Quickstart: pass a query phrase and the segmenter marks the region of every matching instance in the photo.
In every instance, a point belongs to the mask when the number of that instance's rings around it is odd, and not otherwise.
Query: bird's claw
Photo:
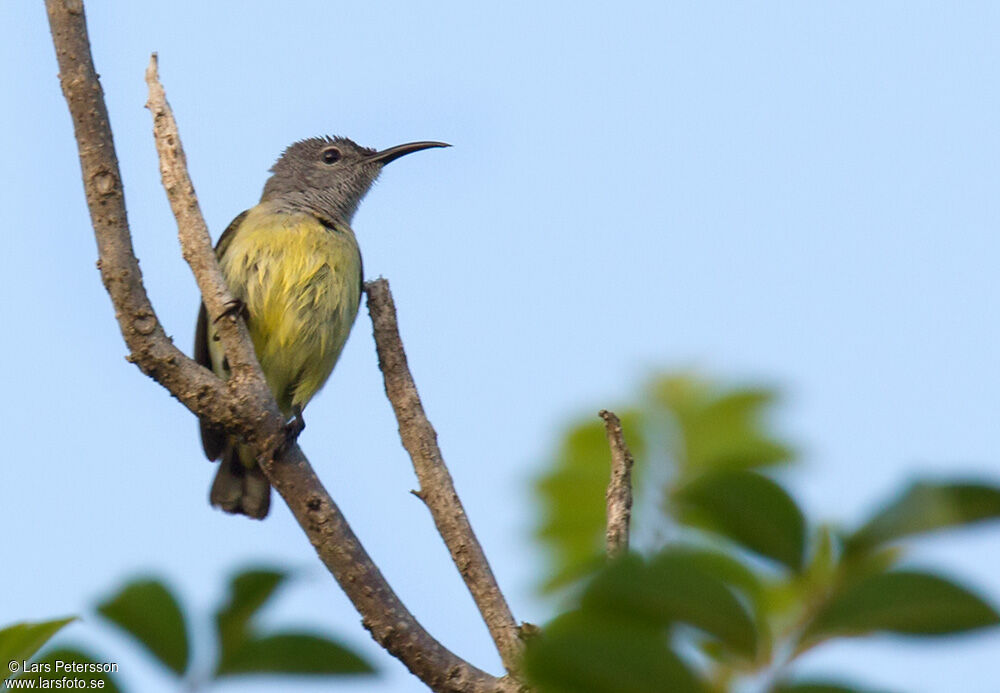
[[[225,304],[223,311],[220,315],[213,320],[213,324],[217,323],[225,317],[231,317],[240,316],[246,321],[250,317],[246,303],[242,299],[236,298]]]
[[[293,406],[293,419],[285,425],[286,444],[294,444],[299,436],[305,428],[306,425],[302,413],[302,409],[298,406]]]

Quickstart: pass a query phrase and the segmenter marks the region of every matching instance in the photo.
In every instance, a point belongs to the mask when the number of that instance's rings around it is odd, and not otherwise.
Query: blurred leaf
[[[184,616],[177,600],[164,584],[154,579],[140,579],[127,584],[119,593],[98,606],[99,613],[134,637],[143,645],[163,664],[179,675],[183,675],[188,666],[189,646]]]
[[[239,648],[220,660],[216,673],[219,677],[239,674],[262,673],[309,675],[365,674],[374,673],[373,667],[358,654],[345,646],[325,637],[302,633],[277,633],[245,640]]]
[[[661,554],[685,560],[699,569],[720,580],[728,586],[740,592],[752,600],[756,600],[762,593],[763,585],[760,576],[738,559],[720,550],[681,544],[673,544],[660,551]]]
[[[655,557],[647,563],[634,556],[616,561],[594,579],[583,595],[582,606],[585,611],[602,613],[654,627],[664,627],[675,622],[684,622],[717,638],[738,654],[752,658],[756,652],[757,636],[753,620],[742,605],[723,583],[685,556],[666,553]]]
[[[107,693],[120,693],[120,689],[112,675],[100,670],[110,662],[94,658],[80,650],[69,648],[60,648],[49,651],[35,663],[40,670],[29,673],[21,674],[18,678],[27,681],[60,681],[65,677],[71,678],[77,688],[99,689]],[[81,665],[84,669],[66,668],[67,664]],[[32,687],[43,688],[41,684]],[[92,671],[85,671],[88,667]],[[75,683],[81,681],[83,685]]]
[[[842,558],[839,565],[840,575],[840,585],[842,589],[854,584],[874,575],[885,573],[897,565],[903,556],[903,550],[897,546],[888,547],[857,554],[845,554]]]
[[[690,376],[666,376],[655,384],[653,389],[656,399],[667,408],[676,419],[680,436],[677,446],[676,454],[682,478],[689,478],[705,472],[749,469],[787,463],[795,459],[793,450],[767,432],[764,421],[767,410],[776,399],[776,392],[761,388],[740,388],[719,390],[704,382]]]
[[[722,534],[757,553],[780,562],[794,570],[801,570],[805,551],[805,518],[795,502],[783,488],[773,481],[755,472],[745,471],[725,471],[704,476],[675,492],[674,499],[682,520]]]
[[[812,544],[813,548],[805,573],[806,579],[815,584],[822,584],[828,582],[837,569],[838,548],[833,529],[828,525],[822,525],[816,529],[814,540]]]
[[[919,482],[912,485],[891,503],[872,518],[847,541],[848,552],[856,553],[909,535],[1000,518],[1000,488],[983,484],[967,483],[939,483]]]
[[[701,693],[704,689],[695,676],[678,656],[668,647],[661,629],[622,619],[616,619],[603,614],[577,611],[563,615],[547,626],[540,636],[528,640],[524,664],[525,672],[540,693]]]
[[[841,580],[838,553],[839,540],[835,539],[833,531],[829,525],[821,525],[815,529],[806,566],[801,573],[787,575],[777,579],[771,579],[766,582],[761,602],[762,606],[758,613],[758,621],[767,625],[771,631],[784,637],[801,629],[802,619],[812,612]]]
[[[769,594],[773,605],[779,613],[789,607],[796,611],[795,605],[805,602],[815,602],[819,596],[828,593],[832,586],[839,583],[842,566],[839,560],[839,541],[830,525],[820,525],[813,533],[813,538],[809,543],[811,550],[805,567],[801,573],[786,583],[788,588],[784,597],[789,600],[782,605],[781,583],[771,583]]]
[[[863,689],[848,685],[837,683],[818,681],[802,681],[791,683],[787,682],[778,684],[771,689],[771,693],[876,693],[870,689]]]
[[[548,465],[551,471],[535,482],[543,517],[536,535],[549,550],[550,576],[542,589],[552,591],[590,573],[603,564],[606,516],[605,495],[610,478],[610,452],[603,423],[596,420],[575,427],[567,433],[553,464]],[[639,414],[635,411],[626,411],[620,415],[627,442],[635,458],[641,460],[644,448],[640,433]],[[637,463],[633,476],[633,487],[637,486],[641,474]]]
[[[52,636],[69,623],[75,620],[75,616],[43,622],[23,622],[11,625],[0,631],[0,665],[4,665],[4,681],[12,675],[7,666],[8,662],[15,661],[19,662],[28,661]]]
[[[321,636],[301,633],[280,633],[258,635],[254,626],[254,618],[289,575],[285,571],[262,568],[241,571],[231,579],[228,600],[215,614],[220,646],[219,660],[215,670],[217,676],[257,673],[324,675],[372,673],[373,669],[362,657],[338,642]]]
[[[216,611],[216,623],[221,653],[220,657],[224,659],[231,652],[235,651],[250,635],[250,623],[253,617],[273,595],[276,590],[287,577],[287,572],[269,569],[249,569],[236,574],[231,578],[228,601]]]
[[[874,575],[858,582],[835,594],[807,628],[803,636],[803,643],[813,643],[836,635],[861,635],[876,631],[882,631],[918,635],[942,635],[972,630],[997,625],[1000,621],[1000,615],[979,597],[962,587],[940,576],[920,572],[898,571]]]
[[[771,628],[766,608],[765,593],[765,583],[760,576],[736,557],[716,549],[680,544],[673,544],[662,550],[660,554],[682,557],[702,571],[718,579],[742,598],[741,602],[749,608],[756,641],[756,658],[767,657],[772,647]],[[717,641],[702,641],[696,645],[709,656],[717,660],[730,660],[732,653],[730,649],[721,647]]]

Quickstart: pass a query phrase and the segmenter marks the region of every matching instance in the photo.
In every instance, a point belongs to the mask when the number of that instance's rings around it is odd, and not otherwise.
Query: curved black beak
[[[384,165],[408,154],[430,148],[451,147],[447,143],[431,141],[419,141],[398,145],[375,153],[368,157],[368,161],[380,163]]]

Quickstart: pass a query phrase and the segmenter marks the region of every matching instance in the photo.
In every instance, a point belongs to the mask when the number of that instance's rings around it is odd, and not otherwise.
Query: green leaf
[[[875,693],[872,690],[859,688],[854,686],[839,683],[820,681],[802,681],[800,682],[786,682],[777,684],[771,691],[771,693]]]
[[[975,483],[946,483],[916,482],[873,517],[848,540],[847,551],[854,554],[909,535],[1000,518],[1000,487]]]
[[[541,588],[545,591],[553,591],[591,573],[603,564],[606,517],[605,493],[610,479],[610,451],[603,424],[594,416],[594,420],[575,427],[568,431],[554,459],[547,467],[551,470],[536,481],[535,486],[542,515],[536,535],[548,552],[549,576]],[[620,415],[626,439],[637,462],[633,475],[633,487],[638,488],[641,476],[641,459],[643,452],[639,414],[635,411],[626,411]]]
[[[782,487],[768,478],[751,471],[726,471],[704,476],[675,492],[674,501],[683,520],[721,534],[764,556],[771,558],[797,571],[803,567],[806,538],[805,518],[793,499]]]
[[[877,631],[917,635],[940,635],[968,631],[1000,624],[1000,614],[978,596],[949,580],[933,574],[907,571],[895,571],[871,576],[851,585],[833,596],[808,627],[803,636],[803,644],[811,644],[833,636],[846,635],[861,635]]]
[[[98,612],[107,619],[129,633],[163,664],[178,675],[183,675],[187,668],[189,657],[189,645],[184,616],[177,600],[164,584],[154,579],[139,579],[128,584],[117,594],[99,605]]]
[[[840,585],[842,589],[875,575],[887,573],[903,559],[903,550],[897,546],[890,546],[861,553],[844,554],[839,564],[840,576]]]
[[[812,546],[812,551],[807,563],[804,576],[808,580],[815,584],[826,584],[834,575],[838,566],[839,543],[833,528],[828,525],[821,525],[815,530]]]
[[[111,666],[111,662],[95,658],[80,650],[71,648],[61,648],[48,651],[44,656],[31,664],[31,671],[22,674],[17,678],[27,681],[58,681],[66,677],[73,680],[75,685],[82,688],[76,681],[84,682],[86,689],[99,689],[105,693],[120,693],[120,688],[116,681],[106,669]],[[38,689],[42,685],[36,685]]]
[[[43,622],[23,622],[11,625],[0,631],[0,664],[4,669],[4,681],[12,675],[7,664],[12,661],[21,662],[28,661],[52,636],[69,623],[75,620],[75,616]]]
[[[702,571],[716,578],[745,596],[752,601],[759,599],[763,591],[763,583],[760,576],[738,559],[731,555],[718,550],[691,545],[673,544],[662,550],[661,554],[679,558],[689,562]]]
[[[738,388],[721,390],[704,381],[688,376],[666,376],[653,386],[654,396],[675,418],[679,431],[679,439],[675,445],[675,453],[683,479],[707,472],[726,470],[742,470],[784,464],[793,461],[795,451],[766,431],[766,413],[777,397],[773,390],[762,388]]]
[[[373,667],[358,654],[343,645],[325,637],[302,633],[277,633],[244,641],[239,648],[220,661],[216,673],[219,677],[239,674],[260,673],[307,675],[365,674],[374,673]]]
[[[258,635],[254,626],[255,617],[289,575],[286,571],[259,568],[241,571],[231,579],[227,602],[216,611],[216,622],[220,646],[220,655],[216,670],[216,676],[258,673],[328,675],[372,673],[373,669],[361,656],[335,641],[321,636],[303,633],[280,633]]]
[[[772,645],[770,627],[765,598],[765,584],[760,576],[736,557],[716,549],[680,544],[674,544],[662,550],[660,554],[680,557],[720,581],[742,598],[742,603],[748,607],[754,629],[756,644],[755,648],[757,658],[766,657]],[[718,642],[705,641],[699,644],[699,648],[714,659],[724,661],[731,660],[732,649],[720,647]]]
[[[665,553],[655,557],[647,563],[633,557],[617,561],[596,577],[584,594],[581,605],[585,611],[598,612],[654,627],[664,627],[675,622],[689,624],[717,638],[737,654],[752,658],[757,648],[757,632],[752,618],[725,584],[701,568],[687,556]]]
[[[662,630],[624,619],[616,619],[603,614],[575,611],[560,617],[545,628],[542,634],[527,641],[524,664],[525,672],[539,693],[700,693],[705,689],[680,658],[668,647]]]
[[[287,579],[287,573],[283,571],[261,568],[245,570],[233,576],[230,582],[228,601],[216,611],[216,624],[222,658],[239,647],[250,635],[250,625],[253,617],[273,595],[282,582]]]

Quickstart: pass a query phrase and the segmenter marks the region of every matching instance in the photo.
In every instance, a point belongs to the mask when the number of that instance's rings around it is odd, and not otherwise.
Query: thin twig
[[[259,450],[280,451],[265,456],[263,467],[270,481],[281,494],[322,560],[355,606],[371,636],[433,690],[442,693],[513,693],[520,689],[516,682],[491,676],[454,655],[428,634],[399,600],[355,536],[298,446],[272,446],[285,424],[266,386],[262,394],[248,385],[260,371],[251,350],[247,377],[225,383],[175,348],[159,324],[143,286],[126,219],[122,183],[102,92],[93,63],[81,0],[45,0],[64,93],[74,124],[86,195],[99,252],[99,266],[132,361],[198,415],[215,425],[242,435]],[[171,135],[157,128],[157,137],[176,137],[176,142],[158,142],[164,179],[176,213],[185,254],[193,269],[210,313],[218,314],[227,292],[217,284],[218,269],[188,180],[176,130]],[[219,321],[226,340],[246,340],[241,320]]]
[[[226,284],[216,260],[207,226],[205,222],[190,178],[178,128],[158,75],[158,61],[155,52],[151,57],[145,75],[148,91],[147,107],[153,118],[154,140],[158,154],[162,183],[177,223],[179,240],[183,256],[189,265],[199,287],[208,314],[212,319],[223,314],[234,299]],[[243,414],[255,413],[249,430],[242,436],[256,449],[262,465],[283,442],[284,421],[257,361],[252,343],[243,320],[234,315],[229,318],[217,321],[219,336],[231,368],[231,375],[225,382],[233,400],[238,400]]]
[[[629,546],[629,534],[632,502],[631,471],[634,460],[625,440],[620,419],[612,412],[603,410],[598,414],[604,421],[611,454],[611,477],[606,495],[607,511],[606,545],[607,555],[611,558],[615,558],[627,553]]]
[[[210,319],[217,323],[225,323],[218,328],[221,344],[226,354],[232,375],[229,380],[235,386],[245,388],[244,380],[256,389],[263,390],[262,397],[267,390],[266,382],[257,362],[252,343],[244,324],[235,314],[229,319],[220,321],[216,319],[231,306],[234,298],[228,288],[214,255],[210,236],[187,168],[187,164],[177,125],[158,74],[158,59],[155,53],[151,55],[145,76],[148,89],[147,107],[153,116],[154,138],[159,158],[161,179],[177,223],[182,254],[195,276]]]
[[[388,398],[392,404],[398,424],[401,439],[411,458],[420,486],[417,496],[426,504],[441,535],[489,630],[507,670],[516,673],[524,645],[518,635],[517,625],[467,517],[439,448],[436,433],[425,413],[410,371],[399,333],[394,302],[387,281],[381,278],[365,284],[379,361]]]

